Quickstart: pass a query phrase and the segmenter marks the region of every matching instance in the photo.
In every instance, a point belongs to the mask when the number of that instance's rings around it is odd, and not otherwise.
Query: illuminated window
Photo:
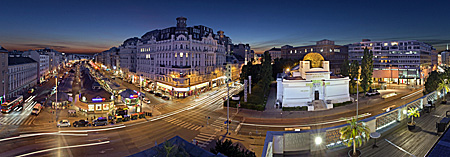
[[[180,53],[180,57],[183,57],[183,53]]]
[[[175,57],[177,57],[177,53],[175,53]]]
[[[290,50],[291,55],[292,54],[292,50]]]
[[[305,49],[305,54],[307,51],[307,49]]]
[[[297,53],[297,50],[295,50],[295,53]]]
[[[323,52],[323,48],[319,51],[322,52]]]
[[[388,43],[384,43],[384,46],[388,46]]]
[[[187,52],[186,54],[186,58],[189,56]]]
[[[391,42],[391,46],[397,46],[398,44],[398,42]]]
[[[313,50],[313,48],[311,48],[311,53]]]
[[[371,46],[373,46],[373,43],[368,44]]]

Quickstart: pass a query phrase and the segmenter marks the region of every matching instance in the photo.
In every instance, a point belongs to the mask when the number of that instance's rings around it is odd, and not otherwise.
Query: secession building
[[[141,39],[136,41],[137,57],[136,72],[138,77],[144,86],[150,85],[152,88],[165,91],[176,97],[185,97],[193,94],[198,90],[202,90],[208,87],[214,87],[224,83],[226,78],[224,73],[226,62],[226,45],[225,41],[229,41],[222,31],[218,31],[218,34],[214,34],[213,29],[200,25],[191,27],[187,27],[187,18],[183,17],[178,17],[176,27],[171,27],[163,29],[158,29],[148,32],[141,37]]]
[[[349,77],[342,77],[330,76],[329,61],[324,61],[323,56],[318,53],[309,53],[304,56],[304,60],[300,62],[298,70],[292,71],[286,76],[277,79],[277,101],[282,104],[283,107],[308,106],[309,111],[321,109],[329,109],[333,107],[333,103],[338,103],[350,101],[349,90]]]

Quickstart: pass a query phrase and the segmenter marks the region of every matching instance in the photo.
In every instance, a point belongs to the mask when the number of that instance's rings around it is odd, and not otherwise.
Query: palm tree
[[[369,135],[370,129],[363,122],[359,122],[355,119],[357,118],[351,118],[353,119],[347,121],[348,125],[342,128],[341,127],[340,134],[341,134],[340,139],[342,139],[347,146],[348,147],[352,146],[353,144],[353,155],[356,155],[356,146],[360,147],[363,143],[369,139]]]
[[[412,118],[416,117],[420,117],[420,113],[417,107],[415,108],[409,108],[408,111],[408,117],[411,117],[411,122],[408,124],[415,125],[414,119]]]

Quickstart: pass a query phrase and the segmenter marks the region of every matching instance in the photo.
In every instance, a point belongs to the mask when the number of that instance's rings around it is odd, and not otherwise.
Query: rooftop
[[[37,62],[30,58],[26,57],[8,57],[8,64],[9,66],[14,65],[26,64],[33,63],[37,63]]]

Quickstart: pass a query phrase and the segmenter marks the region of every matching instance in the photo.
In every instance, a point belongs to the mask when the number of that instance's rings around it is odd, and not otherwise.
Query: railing
[[[399,107],[390,110],[390,111],[368,118],[360,120],[360,121],[365,123],[369,128],[371,132],[384,132],[390,129],[401,121],[407,119],[407,109],[412,108],[419,108],[421,111],[423,108],[430,100],[433,105],[437,100],[444,97],[445,93],[450,92],[444,88],[439,91],[435,91],[403,105]],[[314,130],[306,130],[298,132],[291,131],[285,132],[274,132],[268,131],[267,133],[262,155],[264,157],[268,154],[271,154],[267,151],[272,149],[266,148],[270,145],[275,146],[269,138],[271,138],[276,135],[281,135],[295,133],[309,133],[308,139],[304,139],[301,141],[310,141],[310,137],[322,137],[324,140],[323,144],[317,146],[314,142],[310,142],[310,150],[314,151],[326,149],[330,149],[344,146],[343,142],[340,138],[340,134],[339,130],[349,124],[344,124],[338,126],[320,129]],[[406,98],[407,96],[403,96]],[[421,92],[421,90],[418,91]]]

